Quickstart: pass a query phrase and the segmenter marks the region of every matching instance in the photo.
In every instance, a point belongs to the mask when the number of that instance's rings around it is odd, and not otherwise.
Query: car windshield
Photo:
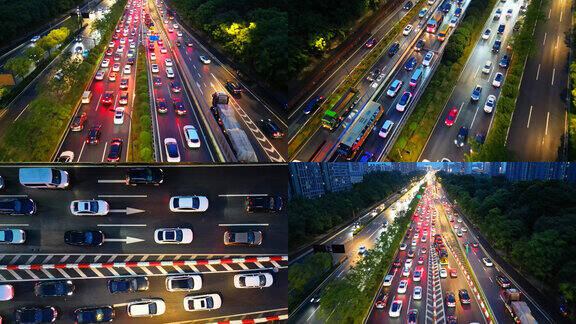
[[[4,230],[6,231],[0,231],[0,241],[3,242],[11,242],[13,238],[13,234],[12,231],[8,230]]]
[[[94,240],[94,236],[92,232],[86,232],[84,236],[85,238],[85,242],[88,243],[92,243]]]
[[[14,210],[15,211],[19,211],[21,208],[21,202],[17,200],[12,200],[14,201],[10,201],[0,202],[0,210],[5,210],[10,211]]]
[[[176,145],[174,144],[168,144],[168,146],[167,147],[169,156],[173,158],[178,157],[178,150]]]

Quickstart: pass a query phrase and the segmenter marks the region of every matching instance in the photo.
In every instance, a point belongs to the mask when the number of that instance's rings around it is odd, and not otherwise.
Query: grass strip
[[[137,69],[137,74],[135,88],[135,96],[133,104],[132,121],[131,125],[132,129],[131,134],[132,154],[128,156],[128,162],[153,162],[153,152],[152,129],[149,84],[146,61],[145,48],[141,45],[138,50]]]

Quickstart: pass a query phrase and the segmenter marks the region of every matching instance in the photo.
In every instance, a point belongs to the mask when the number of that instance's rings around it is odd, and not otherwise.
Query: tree
[[[8,59],[5,65],[5,68],[12,71],[13,74],[18,77],[22,78],[27,75],[30,70],[32,66],[32,61],[26,57],[14,57],[9,59]]]
[[[26,49],[25,53],[26,57],[36,63],[45,57],[45,51],[41,48],[37,46],[31,46]]]

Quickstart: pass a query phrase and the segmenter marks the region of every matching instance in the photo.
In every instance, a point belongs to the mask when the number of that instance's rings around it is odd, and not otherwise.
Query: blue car
[[[459,17],[460,16],[462,12],[462,8],[459,7],[455,10],[454,15],[455,17]]]
[[[505,24],[500,24],[498,28],[498,34],[502,34],[504,32],[505,28]]]
[[[474,101],[478,101],[480,97],[482,91],[482,87],[479,85],[477,85],[473,91],[472,96],[471,94],[471,99]]]
[[[509,61],[508,63],[509,58],[507,54],[505,54],[502,58],[499,64],[499,66],[503,68],[507,68],[509,63]]]
[[[404,68],[406,69],[404,70],[410,71],[415,67],[416,63],[416,58],[414,57],[410,57],[407,61]]]
[[[303,109],[304,114],[309,114],[315,111],[321,104],[324,100],[324,97],[320,96],[315,98]]]
[[[443,8],[444,13],[448,13],[450,11],[451,7],[451,6],[450,2],[446,1],[448,2],[445,2],[442,8]]]
[[[360,157],[360,162],[371,162],[373,158],[374,154],[373,154],[369,152],[365,152],[361,158]]]

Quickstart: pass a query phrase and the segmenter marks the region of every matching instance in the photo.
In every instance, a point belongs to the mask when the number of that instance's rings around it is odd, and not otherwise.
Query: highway
[[[261,130],[261,120],[271,120],[283,133],[287,133],[287,126],[277,112],[247,85],[241,82],[235,75],[234,69],[221,61],[203,45],[201,41],[190,31],[186,27],[178,17],[169,20],[166,15],[166,5],[161,2],[154,2],[150,0],[148,4],[156,27],[163,26],[162,31],[168,42],[171,53],[183,73],[183,78],[187,79],[196,102],[199,113],[204,115],[206,119],[214,119],[209,109],[212,105],[212,94],[216,92],[224,92],[230,94],[224,85],[226,81],[234,81],[239,84],[242,90],[241,98],[230,95],[230,102],[236,113],[236,117],[249,139],[256,152],[259,161],[281,162],[285,160],[287,146],[283,138],[273,138]],[[211,59],[211,64],[201,63],[200,56],[205,56]],[[217,127],[211,132],[222,132]],[[177,46],[176,41],[181,42],[181,46]],[[186,46],[189,41],[194,46]],[[178,36],[178,31],[182,32],[182,36]],[[174,29],[175,24],[178,28]]]
[[[167,313],[144,322],[166,323],[184,320],[203,323],[214,320],[237,319],[284,314],[287,310],[287,299],[277,297],[287,295],[287,261],[244,262],[185,265],[146,266],[135,262],[217,260],[221,259],[278,256],[287,254],[287,220],[284,212],[247,214],[243,209],[246,195],[278,195],[286,198],[287,169],[284,164],[244,166],[240,168],[236,165],[181,167],[164,167],[164,181],[159,187],[147,186],[128,187],[124,182],[126,167],[85,167],[59,168],[70,172],[71,184],[69,190],[42,190],[25,188],[18,183],[18,166],[0,167],[6,186],[2,191],[2,198],[26,196],[32,198],[38,206],[38,214],[29,216],[0,216],[1,228],[20,228],[26,230],[27,242],[21,245],[3,245],[0,249],[0,265],[67,264],[110,262],[134,262],[131,266],[69,268],[22,270],[0,270],[0,282],[13,284],[16,291],[14,302],[0,304],[0,315],[7,318],[10,311],[20,305],[53,305],[61,311],[60,321],[70,321],[72,309],[82,306],[114,305],[118,323],[139,322],[129,319],[125,312],[126,303],[136,299],[147,297],[161,297],[167,302]],[[188,292],[166,292],[163,281],[168,274],[201,274],[203,281],[203,289],[193,294],[219,292],[223,300],[222,308],[209,312],[183,313],[182,299]],[[41,299],[31,295],[34,282],[60,278],[73,280],[77,287],[73,297]],[[167,207],[170,196],[191,194],[204,195],[209,199],[209,209],[202,213],[173,213]],[[144,276],[149,277],[150,287],[146,292],[112,295],[106,291],[106,280],[110,278]],[[233,287],[232,278],[235,273],[266,271],[272,273],[274,282],[270,289],[238,290]],[[98,247],[80,247],[65,245],[63,241],[64,230],[101,230],[109,241]],[[153,242],[153,230],[163,227],[191,228],[195,234],[190,245],[160,245]],[[111,211],[107,216],[72,216],[69,210],[69,202],[77,199],[103,199],[109,203]],[[224,230],[261,230],[264,242],[258,247],[226,246],[222,243]],[[130,238],[140,240],[130,243],[116,240]]]
[[[507,49],[508,42],[514,33],[513,26],[520,16],[519,10],[523,1],[500,1],[496,5],[482,30],[490,29],[491,33],[487,40],[479,38],[454,88],[445,91],[451,91],[451,95],[443,109],[421,154],[419,160],[438,161],[444,160],[455,161],[464,161],[466,154],[471,154],[469,142],[476,141],[479,133],[484,139],[492,124],[494,116],[499,111],[495,110],[489,114],[484,111],[484,106],[489,95],[494,95],[498,101],[501,88],[492,86],[495,75],[499,72],[504,74],[503,86],[506,81],[507,69],[499,66],[503,56],[509,53]],[[468,133],[465,144],[461,147],[455,145],[455,141],[461,127],[467,127]],[[458,114],[452,126],[445,126],[445,120],[452,108],[458,108]],[[476,85],[480,85],[482,89],[479,99],[475,101],[470,98]],[[492,48],[497,39],[503,40],[499,53],[493,53]],[[493,62],[488,74],[482,71],[487,61]],[[497,33],[500,24],[505,24],[505,28],[502,34]],[[494,18],[497,9],[503,12],[498,20]],[[511,9],[512,13],[510,18],[506,18],[506,12]]]
[[[524,70],[519,96],[507,139],[507,147],[513,154],[514,159],[520,161],[555,161],[564,159],[566,140],[564,136],[566,130],[567,98],[569,71],[568,65],[570,52],[569,41],[566,37],[570,34],[571,22],[571,4],[565,0],[546,2],[546,7],[544,11],[547,15],[545,21],[540,20],[534,32],[538,51],[528,58]]]

